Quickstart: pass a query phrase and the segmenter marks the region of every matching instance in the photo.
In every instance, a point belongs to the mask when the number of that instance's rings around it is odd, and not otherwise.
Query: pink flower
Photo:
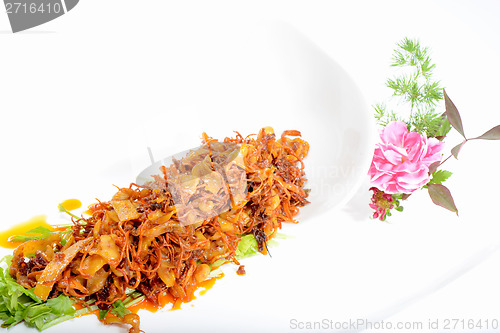
[[[407,126],[404,122],[394,121],[381,130],[380,135],[382,143],[378,144],[375,150],[373,159],[368,173],[371,179],[371,184],[380,190],[389,194],[404,193],[409,194],[420,188],[430,181],[429,168],[430,165],[441,160],[442,156],[443,143],[435,138],[428,138],[416,132],[408,132]]]
[[[383,192],[374,187],[370,188],[374,193],[371,200],[370,207],[375,210],[373,217],[374,219],[378,218],[382,221],[384,221],[387,213],[390,209],[394,208],[393,199],[392,195]]]

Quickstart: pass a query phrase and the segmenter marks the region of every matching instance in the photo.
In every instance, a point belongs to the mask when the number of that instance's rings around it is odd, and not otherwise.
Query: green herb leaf
[[[38,227],[33,229],[26,232],[25,234],[36,234],[32,236],[24,235],[16,235],[13,239],[14,241],[19,242],[24,242],[29,240],[38,239],[43,239],[48,237],[54,233],[56,233],[55,232],[45,227],[41,226]]]
[[[425,133],[427,137],[436,137],[444,121],[441,115],[437,113],[433,108],[428,110],[416,110],[412,115],[409,122],[410,130],[415,131],[421,133]]]
[[[237,260],[247,258],[259,254],[258,248],[258,244],[253,234],[247,234],[242,236],[237,248],[235,252],[235,256]],[[273,247],[278,245],[277,239],[284,239],[292,237],[281,233],[277,233],[273,239],[267,241],[267,247]],[[220,266],[221,263],[216,262],[213,266]]]
[[[243,236],[242,236],[235,253],[235,255],[238,260],[245,258],[250,257],[259,253],[258,250],[258,244],[253,234],[248,234]]]
[[[112,303],[112,307],[110,312],[115,315],[123,318],[125,315],[131,313],[131,311],[125,307],[124,303],[120,300],[118,300]]]
[[[452,127],[449,121],[446,117],[446,115],[445,114],[445,118],[441,124],[441,125],[436,133],[435,137],[444,137],[448,134]]]
[[[449,178],[452,174],[452,172],[445,170],[438,170],[434,172],[433,171],[432,177],[428,184],[428,185],[433,184],[441,184]]]
[[[392,90],[392,95],[400,97],[405,104],[409,106],[410,112],[409,118],[405,119],[401,118],[393,111],[388,111],[386,104],[377,104],[374,106],[375,112],[375,117],[379,125],[385,126],[391,121],[399,120],[405,122],[408,126],[409,131],[412,131],[427,135],[427,137],[445,136],[449,129],[440,114],[435,111],[435,107],[443,98],[443,92],[439,81],[432,81],[432,75],[435,65],[431,63],[427,48],[421,47],[419,41],[406,38],[399,43],[394,51],[393,61],[392,66],[399,67],[398,76],[390,78],[386,81],[386,86]],[[401,103],[397,105],[399,113],[402,106]]]
[[[101,322],[106,316],[109,312],[109,310],[100,310],[99,313],[99,317],[98,317]]]
[[[55,314],[74,315],[75,311],[73,307],[73,303],[74,303],[70,298],[62,294],[56,298],[48,299],[46,303],[52,310],[53,313]]]
[[[14,278],[10,276],[9,269],[12,260],[12,256],[6,256],[0,261],[7,264],[6,268],[0,266],[0,319],[2,322],[2,327],[10,327],[24,321],[27,326],[35,327],[39,330],[43,330],[57,323],[67,320],[91,310],[83,309],[76,311],[73,307],[74,301],[67,296],[63,295],[48,300],[44,302],[34,294],[33,289],[27,289],[18,284]]]
[[[62,204],[61,202],[58,206],[59,211],[62,212],[63,212],[76,219],[77,220],[81,220],[82,218],[83,217],[79,217],[67,210]]]
[[[124,306],[127,308],[129,308],[134,305],[138,303],[139,303],[145,299],[145,295],[142,293],[137,291],[133,291],[123,302]]]
[[[381,103],[380,103],[373,106],[375,113],[374,111],[374,116],[377,121],[377,123],[383,126],[387,125],[384,118],[385,116],[386,111],[386,107],[385,104]]]

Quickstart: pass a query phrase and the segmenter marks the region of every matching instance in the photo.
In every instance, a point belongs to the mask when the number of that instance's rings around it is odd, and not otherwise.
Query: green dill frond
[[[377,124],[385,127],[389,122],[394,121],[399,121],[401,120],[394,111],[388,111],[386,106],[385,103],[378,103],[380,104],[373,105],[374,111],[374,115]]]
[[[394,52],[392,66],[417,66],[420,73],[429,73],[435,67],[430,62],[430,58],[428,54],[428,48],[424,47],[424,48],[421,47],[419,41],[416,39],[413,40],[408,38],[404,38],[403,40],[397,44],[397,48]]]
[[[375,113],[374,111],[374,116],[377,122],[378,123],[382,121],[385,115],[386,111],[386,105],[383,103],[379,103],[373,106]]]
[[[418,132],[422,134],[425,133],[427,137],[435,137],[442,125],[445,118],[443,118],[442,114],[437,113],[434,109],[427,109],[425,110],[417,110],[413,115],[411,121],[409,125],[412,131]]]
[[[432,71],[435,67],[435,64],[431,64],[431,61],[429,56],[428,55],[422,63],[421,61],[420,67],[422,75],[428,80],[430,79],[432,72]]]
[[[443,89],[440,85],[440,81],[437,81],[433,82],[426,82],[422,87],[422,101],[428,105],[429,106],[434,106],[438,103],[437,102],[443,99]]]
[[[408,124],[409,128],[422,134],[424,133],[428,136],[435,136],[440,130],[443,123],[443,119],[440,114],[434,111],[439,102],[443,100],[443,95],[441,86],[439,81],[432,80],[432,75],[436,65],[432,63],[427,47],[422,47],[417,39],[405,38],[398,43],[393,55],[391,66],[398,67],[398,75],[388,79],[385,85],[392,90],[392,95],[400,97],[403,103],[409,107],[409,115],[408,119],[401,119],[395,111],[388,112],[385,104],[378,104],[374,106],[377,123],[383,125],[394,120],[401,120]],[[397,110],[400,110],[401,105],[398,105]],[[444,127],[441,132],[446,131]]]
[[[396,114],[394,111],[391,111],[389,114],[389,121],[386,123],[393,121],[399,121],[401,120]]]

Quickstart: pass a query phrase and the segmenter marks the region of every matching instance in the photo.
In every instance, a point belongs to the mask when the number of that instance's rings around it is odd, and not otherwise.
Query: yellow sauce
[[[52,231],[58,230],[57,226],[53,226],[47,223],[45,215],[40,215],[32,218],[27,221],[18,224],[14,226],[7,230],[0,232],[0,246],[6,248],[14,249],[23,242],[19,242],[13,241],[14,236],[21,235],[26,235],[27,232],[38,227],[44,227]],[[68,199],[61,203],[64,208],[69,211],[80,208],[82,204],[79,200],[75,199]]]
[[[61,204],[65,209],[69,211],[80,208],[82,205],[82,203],[77,199],[68,199],[61,203]]]
[[[0,232],[0,246],[6,248],[12,249],[17,247],[22,242],[16,242],[10,239],[17,235],[25,235],[29,231],[35,228],[40,227],[44,227],[50,230],[55,230],[53,226],[49,225],[46,221],[46,215],[40,215],[36,216],[25,222],[18,224],[7,230]]]

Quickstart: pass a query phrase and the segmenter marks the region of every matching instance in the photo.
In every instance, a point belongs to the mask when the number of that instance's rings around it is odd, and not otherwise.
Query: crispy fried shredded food
[[[90,217],[73,219],[74,225],[66,232],[53,234],[48,238],[28,241],[20,245],[14,252],[10,273],[22,287],[34,289],[34,293],[43,301],[64,294],[81,301],[81,307],[91,303],[106,311],[117,301],[124,301],[131,289],[139,291],[152,303],[159,304],[160,295],[169,294],[174,300],[187,298],[189,290],[206,280],[212,270],[223,262],[239,265],[235,253],[242,236],[253,235],[258,245],[258,251],[264,254],[268,253],[267,242],[274,237],[284,221],[295,223],[299,208],[307,204],[308,191],[303,188],[306,180],[303,159],[308,154],[309,144],[301,139],[298,131],[285,131],[278,139],[270,126],[260,130],[258,134],[244,137],[237,132],[235,138],[227,138],[221,143],[203,133],[203,146],[167,167],[149,183],[120,188],[110,201],[100,201],[89,208]],[[130,324],[130,332],[139,332],[139,316],[129,313],[124,316],[108,316],[101,319],[106,323]],[[241,265],[238,274],[245,274]]]

